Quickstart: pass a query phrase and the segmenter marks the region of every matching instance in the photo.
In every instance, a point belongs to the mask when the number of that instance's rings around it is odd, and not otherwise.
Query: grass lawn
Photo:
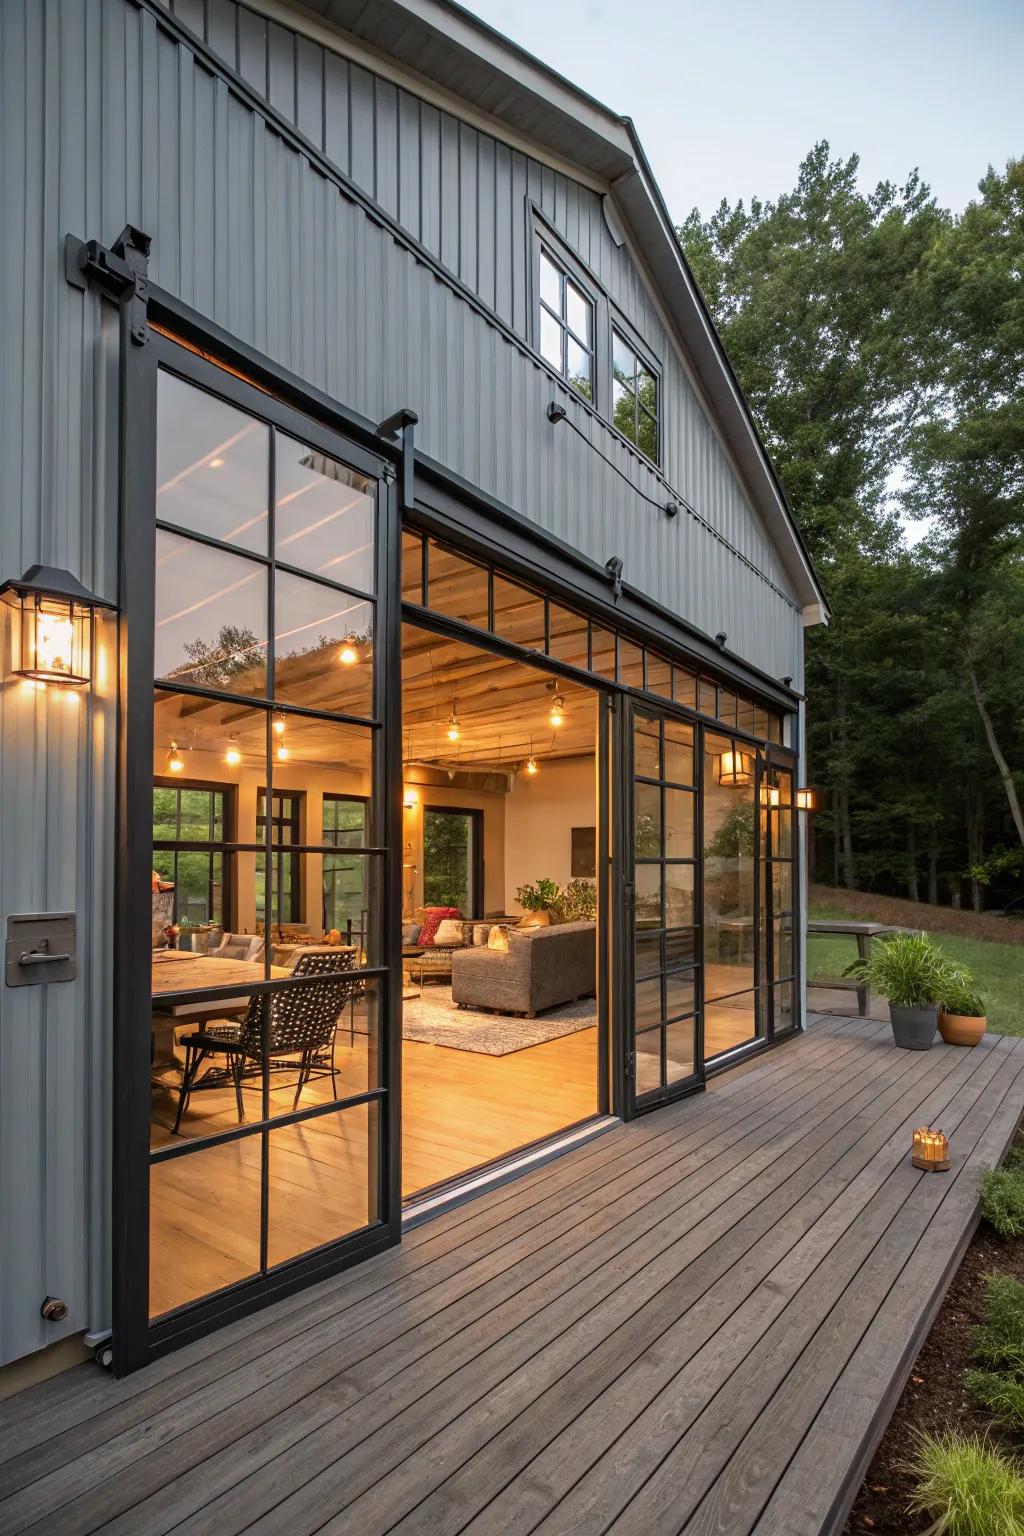
[[[1024,1035],[1024,946],[991,942],[945,933],[933,933],[931,937],[950,959],[971,969],[988,1010],[988,1028],[993,1032],[1009,1035]],[[808,935],[808,970],[810,983],[823,982],[838,977],[857,955],[854,939]],[[816,906],[810,909],[811,919],[842,919],[851,915],[836,907]]]

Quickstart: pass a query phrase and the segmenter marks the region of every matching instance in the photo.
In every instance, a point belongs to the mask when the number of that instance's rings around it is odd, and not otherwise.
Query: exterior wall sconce
[[[930,1171],[947,1171],[950,1166],[948,1151],[948,1139],[941,1131],[924,1127],[913,1131],[912,1165],[918,1168]]]
[[[718,781],[720,785],[737,787],[749,785],[752,781],[752,762],[749,754],[738,750],[727,750],[720,755],[718,769]]]
[[[817,809],[817,796],[814,789],[807,787],[800,787],[795,790],[795,804],[798,811],[810,812]]]
[[[403,809],[410,811],[415,809],[418,804],[418,793],[415,788],[406,785],[403,791]]]
[[[778,786],[762,783],[760,794],[761,804],[766,807],[771,808],[778,808],[781,802],[781,791]]]
[[[82,687],[92,681],[93,619],[96,609],[114,610],[115,605],[92,594],[69,571],[34,564],[20,579],[7,581],[0,588],[0,596],[16,613],[16,633],[14,673],[40,686],[49,683]]]

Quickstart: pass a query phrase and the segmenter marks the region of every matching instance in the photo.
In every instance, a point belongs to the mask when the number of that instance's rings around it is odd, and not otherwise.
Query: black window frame
[[[422,874],[424,885],[424,902],[428,905],[426,893],[426,819],[428,815],[439,815],[465,819],[469,822],[471,830],[470,858],[468,874],[467,909],[462,916],[468,920],[482,918],[484,905],[484,862],[483,849],[484,813],[479,808],[425,803],[423,807],[423,837]]]
[[[558,372],[563,380],[582,399],[596,409],[598,404],[598,309],[596,295],[545,237],[540,236],[537,264],[536,347],[547,364]],[[567,282],[579,293],[588,307],[591,332],[590,340],[581,337],[569,323],[566,290]],[[590,362],[590,394],[585,394],[574,382],[568,371],[568,344],[570,337],[587,355]],[[560,312],[556,312],[543,296],[543,286],[540,275],[541,263],[546,259],[559,274],[560,288]],[[545,313],[560,327],[560,366],[556,366],[544,353],[542,345],[542,326]]]
[[[662,456],[662,416],[663,382],[661,370],[654,361],[649,349],[640,344],[635,333],[615,314],[611,321],[611,424],[645,459],[660,468]],[[633,401],[633,419],[634,435],[630,436],[616,420],[616,384],[629,392]],[[652,379],[655,387],[655,409],[652,413],[640,400],[638,380],[641,371]],[[649,453],[639,440],[639,421],[642,412],[654,425],[654,454]],[[631,381],[620,375],[615,359],[616,349],[620,343],[632,356],[634,363]]]
[[[232,785],[203,780],[154,775],[153,788],[176,791],[176,828],[178,835],[172,839],[152,839],[153,852],[171,852],[174,857],[174,878],[173,923],[180,923],[178,868],[178,858],[181,853],[206,854],[210,860],[209,891],[208,907],[213,907],[213,889],[212,858],[218,853],[221,858],[221,914],[219,920],[212,917],[207,920],[212,926],[230,930],[233,925],[233,897],[231,877],[231,861],[228,856],[235,833],[235,791]],[[211,797],[210,818],[211,836],[205,840],[181,838],[181,791],[207,792]],[[220,837],[213,837],[214,824],[213,797],[219,794],[222,798]]]
[[[328,922],[326,886],[326,878],[329,873],[328,860],[335,856],[352,856],[358,858],[360,850],[365,844],[368,833],[371,808],[371,797],[345,792],[324,791],[322,797],[321,820],[321,840],[325,850],[322,856],[321,885],[321,913],[325,930],[336,925]],[[329,828],[326,823],[325,812],[328,804],[359,804],[363,809],[362,839],[352,847],[336,842],[340,830],[336,826]],[[349,920],[344,931],[347,943],[358,939],[359,948],[364,947],[366,938],[361,919],[358,931]],[[366,881],[364,873],[363,886],[364,897],[366,893]]]

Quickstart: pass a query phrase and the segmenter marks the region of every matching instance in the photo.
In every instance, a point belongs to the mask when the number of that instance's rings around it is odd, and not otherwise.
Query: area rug
[[[533,1019],[459,1008],[452,1002],[451,987],[429,982],[417,998],[403,1001],[403,1039],[494,1056],[502,1056],[597,1026],[598,1018],[596,998],[584,999],[562,1006]]]

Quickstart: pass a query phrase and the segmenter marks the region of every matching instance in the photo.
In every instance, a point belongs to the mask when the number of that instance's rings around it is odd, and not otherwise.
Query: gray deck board
[[[876,1020],[815,1018],[808,1034],[712,1082],[709,1092],[621,1127],[410,1232],[403,1246],[193,1344],[122,1383],[87,1365],[12,1399],[0,1409],[0,1531],[75,1536],[98,1531],[134,1536],[303,1533],[506,1536],[670,1532],[810,1536],[837,1530],[949,1279],[977,1222],[977,1170],[999,1159],[1024,1109],[1024,1042],[990,1036],[974,1051],[899,1052]],[[951,1135],[951,1173],[922,1175],[909,1164],[910,1130],[929,1120]]]

